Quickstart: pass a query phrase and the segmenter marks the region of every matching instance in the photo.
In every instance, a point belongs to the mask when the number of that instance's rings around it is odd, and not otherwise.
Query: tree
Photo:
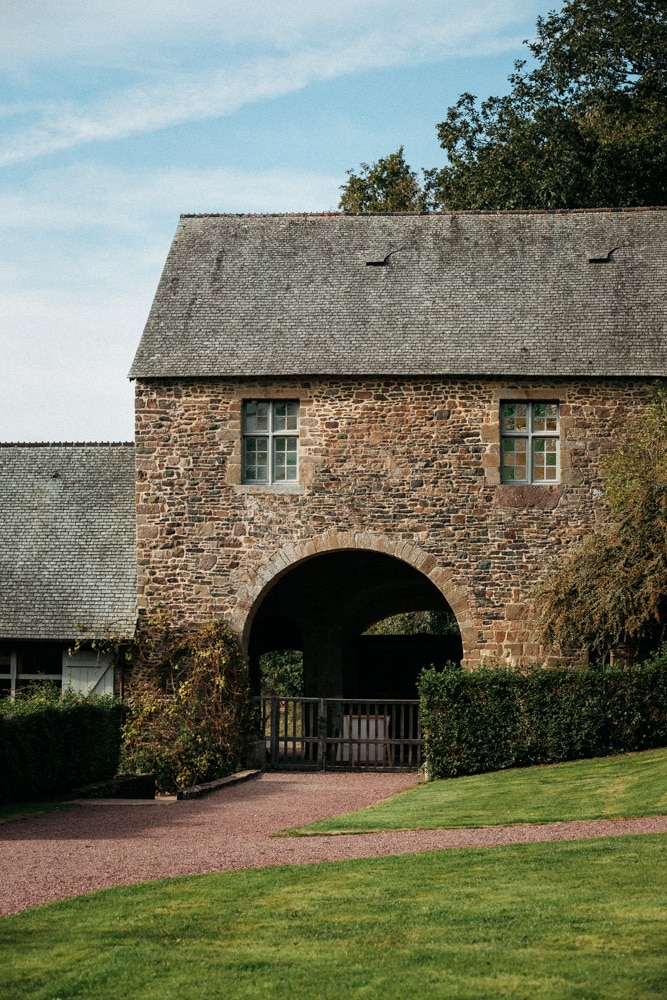
[[[459,629],[457,621],[452,610],[448,608],[443,611],[421,611],[400,613],[381,620],[370,626],[364,634],[369,635],[414,635],[418,634],[439,635],[459,635]]]
[[[303,696],[303,655],[301,650],[276,650],[262,654],[260,661],[261,695],[266,696],[277,696],[281,698],[299,697]]]
[[[526,61],[518,61],[509,79],[511,93],[502,97],[490,97],[479,105],[474,95],[464,92],[437,128],[440,144],[448,156],[445,167],[425,171],[423,190],[414,197],[426,209],[542,209],[652,205],[667,203],[667,11],[663,0],[568,0],[562,10],[537,19],[537,40],[526,44],[537,65],[528,70]],[[345,208],[346,186],[340,207]],[[369,177],[375,168],[366,168]]]
[[[343,193],[339,205],[342,210],[348,212],[388,212],[417,211],[423,209],[423,192],[416,173],[405,162],[402,145],[395,153],[380,159],[373,165],[362,163],[360,167],[361,173],[356,175],[351,169],[348,173],[349,180],[341,189]]]
[[[605,497],[611,518],[606,529],[594,533],[567,555],[561,564],[550,572],[536,594],[534,605],[543,641],[571,648],[588,647],[599,656],[611,648],[625,646],[631,654],[642,655],[656,648],[664,639],[667,626],[667,389],[657,386],[652,392],[646,414],[630,423],[626,440],[611,454],[604,467]]]

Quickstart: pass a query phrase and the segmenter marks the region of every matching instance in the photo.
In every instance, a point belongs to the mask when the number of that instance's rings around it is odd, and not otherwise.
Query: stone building
[[[240,636],[254,668],[261,653],[276,648],[303,649],[306,693],[343,697],[403,696],[413,690],[415,668],[385,675],[364,653],[363,632],[375,621],[403,611],[452,609],[458,623],[465,664],[487,658],[524,662],[542,657],[528,620],[531,591],[548,562],[592,530],[602,517],[600,460],[645,398],[646,384],[667,374],[666,286],[667,210],[376,215],[182,216],[130,375],[136,382],[136,480],[138,607],[162,606],[175,620],[223,616]]]

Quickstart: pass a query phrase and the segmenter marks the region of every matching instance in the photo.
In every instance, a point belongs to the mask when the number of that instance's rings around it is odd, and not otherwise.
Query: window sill
[[[560,484],[501,484],[495,487],[494,506],[521,509],[553,510],[557,506],[564,491],[564,486]]]
[[[237,484],[232,487],[234,493],[243,494],[275,494],[300,495],[304,493],[305,489],[303,485],[299,483],[279,483],[267,484]]]

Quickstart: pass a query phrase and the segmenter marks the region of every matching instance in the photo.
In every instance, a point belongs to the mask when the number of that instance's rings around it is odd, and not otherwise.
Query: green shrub
[[[223,776],[237,770],[243,759],[253,713],[246,666],[236,640],[226,625],[213,620],[196,627],[175,626],[159,615],[141,620],[133,644],[125,649],[126,660],[130,660],[131,670],[126,699],[129,715],[123,733],[122,767],[127,771],[155,773],[157,790],[167,792]]]
[[[261,694],[265,696],[277,696],[282,698],[299,697],[303,696],[303,653],[299,650],[278,650],[265,653],[260,658]]]
[[[642,750],[667,744],[667,645],[645,663],[627,668],[544,669],[539,667],[528,670],[485,666],[471,674],[452,667],[440,672],[432,668],[423,672],[418,683],[428,776],[434,778],[486,772],[506,768]]]
[[[9,802],[45,798],[64,793],[78,786],[108,779],[116,773],[120,755],[120,735],[124,711],[123,707],[115,698],[87,696],[68,691],[62,695],[51,685],[36,685],[30,690],[20,693],[14,702],[7,699],[0,701],[0,765],[3,777],[0,787],[0,800]]]

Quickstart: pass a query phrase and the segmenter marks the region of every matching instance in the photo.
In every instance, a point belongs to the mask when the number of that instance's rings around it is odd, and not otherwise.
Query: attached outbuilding
[[[11,693],[32,682],[47,680],[65,689],[70,687],[83,693],[114,694],[114,673],[109,657],[86,645],[73,655],[73,646],[84,638],[102,637],[106,630],[134,630],[136,599],[134,448],[133,444],[0,444],[0,692]]]

